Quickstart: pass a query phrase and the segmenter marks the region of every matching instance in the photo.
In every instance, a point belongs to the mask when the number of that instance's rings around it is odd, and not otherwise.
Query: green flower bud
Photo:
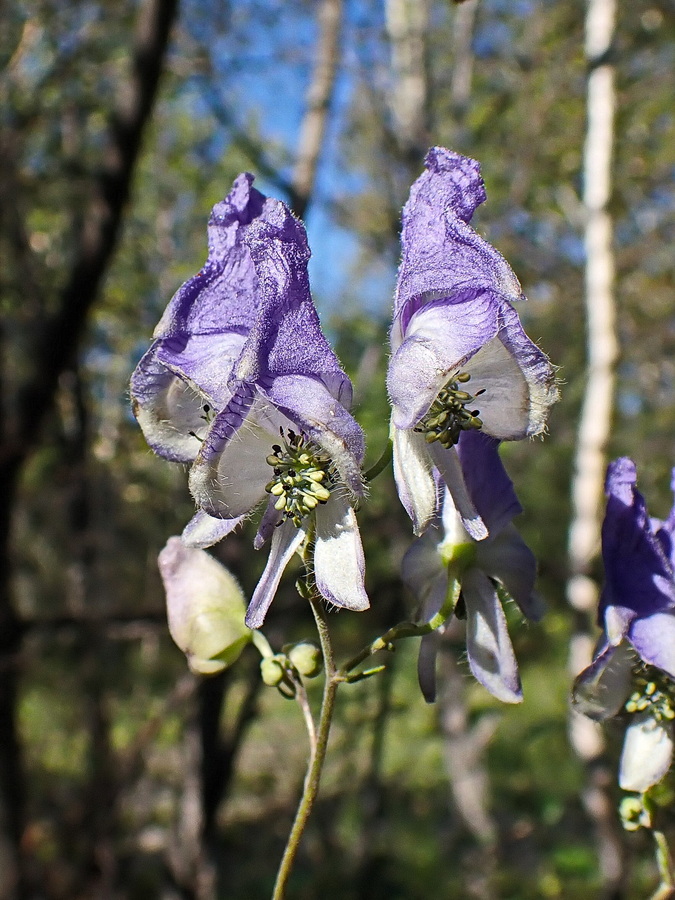
[[[219,562],[202,550],[186,547],[179,537],[171,537],[159,556],[159,567],[166,591],[169,630],[174,641],[186,655],[190,669],[197,674],[216,674],[234,663],[253,636],[244,623],[246,605],[244,596],[235,578]]]
[[[278,686],[282,681],[284,677],[284,667],[278,657],[266,657],[261,660],[260,664],[261,676],[264,683],[271,687]]]
[[[320,649],[313,643],[306,641],[297,644],[291,648],[288,654],[289,659],[293,665],[301,675],[310,678],[316,677],[321,671],[323,662]]]

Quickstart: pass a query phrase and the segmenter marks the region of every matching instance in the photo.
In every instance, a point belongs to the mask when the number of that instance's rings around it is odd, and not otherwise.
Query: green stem
[[[665,836],[662,831],[653,830],[652,832],[656,846],[656,858],[660,879],[660,891],[670,890],[675,887],[675,880],[673,874],[673,864],[669,848]],[[660,896],[658,891],[656,896]],[[669,897],[669,894],[664,895]]]
[[[441,609],[427,623],[419,623],[403,622],[392,627],[365,647],[355,656],[346,663],[337,674],[338,680],[349,681],[348,673],[352,671],[370,656],[381,650],[387,649],[391,650],[396,641],[403,638],[425,635],[439,628],[453,611],[459,596],[461,585],[457,578],[449,577],[446,601]]]
[[[324,687],[316,738],[311,744],[310,755],[303,793],[277,874],[272,900],[283,900],[286,887],[299,846],[313,805],[318,793],[323,765],[325,760],[336,695],[339,683],[328,627],[321,601],[312,592],[308,598],[315,618],[324,660],[325,674]]]
[[[392,459],[393,455],[393,445],[391,439],[389,439],[385,448],[380,457],[366,473],[364,477],[366,482],[369,482],[375,479],[386,467]]]

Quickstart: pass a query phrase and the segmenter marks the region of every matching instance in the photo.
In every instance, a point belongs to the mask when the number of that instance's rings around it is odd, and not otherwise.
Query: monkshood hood
[[[455,448],[461,432],[475,429],[500,440],[516,440],[543,432],[550,405],[558,398],[551,362],[526,335],[512,303],[523,298],[520,284],[505,259],[469,225],[473,213],[486,196],[478,162],[437,146],[428,152],[425,162],[426,170],[413,185],[403,213],[402,252],[394,303],[394,317],[390,335],[392,356],[386,381],[392,406],[392,438],[394,446],[394,471],[399,495],[412,520],[415,532],[421,535],[439,508],[434,471],[440,472],[468,534],[477,541],[485,538],[489,531],[468,494]]]

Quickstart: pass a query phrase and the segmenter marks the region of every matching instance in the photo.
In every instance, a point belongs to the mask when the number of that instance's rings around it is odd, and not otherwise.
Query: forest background
[[[557,897],[643,897],[656,878],[648,837],[621,833],[616,815],[618,734],[569,736],[570,658],[594,638],[593,611],[569,585],[594,595],[602,577],[596,526],[580,556],[569,536],[578,517],[579,422],[594,374],[606,377],[605,405],[584,420],[603,424],[592,448],[596,461],[631,454],[653,515],[667,515],[675,453],[674,160],[674,0],[633,0],[619,5],[600,54],[588,45],[589,16],[600,0],[387,0],[72,0],[7,0],[0,13],[1,102],[0,431],[0,898],[98,898],[268,898],[302,779],[307,747],[298,708],[261,684],[254,650],[221,676],[198,681],[168,637],[156,556],[170,534],[179,534],[193,511],[184,471],[151,455],[129,410],[127,381],[173,291],[204,262],[206,217],[240,171],[252,171],[260,190],[286,200],[307,223],[311,249],[310,278],[322,321],[356,387],[356,416],[368,434],[368,464],[387,442],[386,339],[399,246],[400,211],[428,146],[441,144],[480,160],[489,198],[473,224],[509,259],[530,301],[519,309],[527,330],[559,367],[562,392],[544,441],[509,445],[502,452],[524,508],[518,526],[540,561],[539,589],[549,610],[540,625],[512,622],[526,698],[520,707],[501,707],[470,679],[459,645],[446,644],[438,704],[424,704],[415,681],[416,640],[387,657],[385,674],[342,691],[323,786],[290,887],[296,898]],[[359,515],[366,551],[370,612],[332,616],[339,647],[355,649],[410,612],[397,569],[412,535],[388,474],[379,478]],[[610,229],[604,256],[612,305],[599,358],[589,337],[588,227],[594,213],[587,179],[593,146],[589,84],[597,70],[609,72],[607,179],[610,192],[597,209]],[[287,575],[264,628],[274,646],[311,635],[311,620]],[[247,528],[215,549],[250,595],[264,563]],[[599,485],[589,490],[591,521],[602,513]]]

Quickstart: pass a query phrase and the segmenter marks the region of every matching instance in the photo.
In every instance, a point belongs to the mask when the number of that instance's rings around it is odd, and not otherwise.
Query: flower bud
[[[284,675],[284,667],[277,657],[264,657],[260,663],[261,676],[264,683],[270,687],[274,687],[279,685],[283,679]]]
[[[291,648],[288,654],[289,660],[301,675],[310,678],[316,677],[322,671],[322,657],[320,649],[313,643],[306,641],[297,644]]]
[[[178,537],[171,537],[159,556],[158,563],[166,593],[169,630],[174,641],[186,655],[190,669],[197,674],[215,674],[233,664],[252,637],[252,632],[243,624],[246,606],[244,596],[235,578],[216,560],[203,550],[186,547]]]

